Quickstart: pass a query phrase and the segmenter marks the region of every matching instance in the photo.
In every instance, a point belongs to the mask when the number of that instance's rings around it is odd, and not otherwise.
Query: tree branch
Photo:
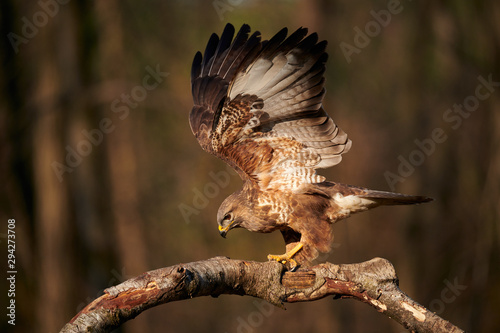
[[[210,259],[186,264],[180,264],[148,272],[105,290],[104,294],[89,304],[68,323],[59,332],[109,332],[148,309],[155,306],[173,301],[202,296],[216,296],[223,294],[249,295],[263,299],[283,309],[283,302],[313,301],[331,295],[335,298],[354,298],[372,306],[378,311],[397,321],[406,328],[416,332],[463,332],[462,330],[428,310],[413,300],[399,289],[397,276],[392,264],[387,259],[375,258],[364,263],[339,265],[326,263],[295,272],[284,271],[284,266],[276,262],[255,262],[240,260],[233,260],[222,256]]]

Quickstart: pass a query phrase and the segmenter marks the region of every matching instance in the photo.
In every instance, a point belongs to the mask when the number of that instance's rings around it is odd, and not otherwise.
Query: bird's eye
[[[231,213],[227,213],[227,215],[226,213],[223,219],[225,221],[231,221],[232,219],[232,215]]]

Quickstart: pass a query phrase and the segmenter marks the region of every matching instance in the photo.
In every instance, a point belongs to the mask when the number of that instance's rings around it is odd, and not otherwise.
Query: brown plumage
[[[337,165],[351,146],[351,141],[322,108],[326,54],[326,41],[319,42],[316,32],[307,36],[307,29],[301,28],[287,37],[287,28],[283,29],[268,41],[261,41],[259,31],[249,36],[250,27],[244,24],[234,38],[234,26],[227,24],[220,38],[213,33],[203,55],[199,51],[195,56],[192,67],[191,78],[194,106],[190,114],[190,126],[203,149],[222,159],[236,170],[244,181],[243,188],[226,198],[219,209],[217,218],[221,235],[225,236],[230,229],[240,227],[257,232],[281,231],[286,243],[286,254],[281,256],[269,255],[270,259],[288,262],[294,267],[298,264],[309,264],[321,252],[328,252],[332,241],[331,224],[352,214],[382,205],[412,204],[430,201],[430,198],[372,190],[330,182],[316,173],[316,169]]]

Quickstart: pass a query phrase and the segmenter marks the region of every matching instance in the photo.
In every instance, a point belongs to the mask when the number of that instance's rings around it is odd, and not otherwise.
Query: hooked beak
[[[231,228],[234,223],[234,219],[232,222],[225,227],[223,227],[219,225],[218,228],[220,235],[224,238],[226,238],[226,235],[227,233]]]

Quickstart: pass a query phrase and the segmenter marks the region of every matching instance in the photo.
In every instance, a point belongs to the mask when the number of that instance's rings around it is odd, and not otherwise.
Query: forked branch
[[[364,263],[339,265],[326,263],[295,272],[284,272],[284,266],[276,262],[255,262],[240,260],[234,260],[224,257],[217,257],[207,260],[185,264],[180,264],[148,272],[114,287],[106,289],[103,295],[89,304],[68,323],[62,328],[61,332],[109,332],[148,309],[155,306],[173,301],[202,296],[217,296],[221,294],[233,294],[254,296],[265,300],[279,307],[283,307],[284,302],[312,301],[332,295],[336,298],[354,298],[372,306],[378,311],[397,321],[406,328],[416,332],[463,332],[462,330],[428,310],[413,300],[399,289],[397,276],[392,264],[387,259],[375,258]]]

